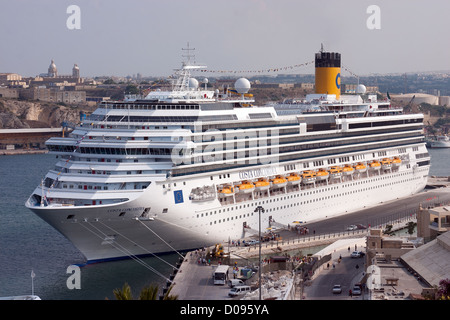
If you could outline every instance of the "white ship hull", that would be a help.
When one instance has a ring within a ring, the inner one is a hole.
[[[303,190],[284,193],[252,201],[226,205],[221,204],[218,199],[199,203],[186,199],[181,203],[174,203],[174,190],[181,190],[183,195],[189,194],[191,185],[184,189],[164,190],[155,184],[147,189],[135,200],[117,205],[59,209],[57,216],[54,209],[45,207],[34,207],[30,209],[63,234],[81,251],[88,261],[101,261],[138,255],[158,254],[167,252],[187,250],[243,238],[247,236],[243,227],[244,223],[251,228],[258,229],[258,214],[253,211],[260,201],[266,212],[262,217],[262,230],[269,226],[269,218],[286,225],[298,220],[310,222],[348,213],[360,209],[420,192],[426,185],[429,166],[412,169],[401,168],[398,172],[383,174],[383,183],[379,183],[379,176],[363,177],[356,180],[315,187],[316,193],[309,192],[310,188]],[[149,207],[153,213],[149,219],[143,220],[136,219],[144,209]],[[202,185],[204,181],[190,181]],[[76,219],[65,219],[72,214]],[[126,213],[119,217],[120,212]]]

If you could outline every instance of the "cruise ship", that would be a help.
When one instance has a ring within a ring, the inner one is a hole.
[[[391,106],[389,101],[377,101],[376,95],[365,94],[362,84],[357,95],[340,95],[341,53],[321,51],[315,54],[315,93],[300,99],[257,107],[250,92],[250,82],[244,78],[237,79],[233,88],[212,90],[191,76],[192,70],[205,68],[185,61],[177,71],[170,90],[155,90],[140,98],[101,102],[96,110],[66,137],[51,138],[46,143],[49,151],[58,157],[55,167],[47,173],[26,202],[27,207],[70,240],[90,262],[186,250],[248,237],[259,228],[259,217],[261,213],[261,229],[265,230],[275,222],[286,226],[297,221],[318,221],[419,192],[426,186],[430,163],[423,133],[423,114],[403,114],[402,109]]]

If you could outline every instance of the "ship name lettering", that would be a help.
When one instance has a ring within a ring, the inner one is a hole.
[[[111,209],[107,211],[108,213],[123,212],[137,211],[144,210],[144,207],[136,207],[132,208],[128,208],[116,209]]]
[[[263,168],[251,170],[243,171],[239,172],[239,178],[243,180],[247,179],[251,179],[263,176],[268,176],[273,175],[277,173],[276,168],[271,167],[269,168]]]

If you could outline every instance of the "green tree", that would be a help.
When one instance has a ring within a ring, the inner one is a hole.
[[[140,292],[138,300],[157,300],[159,299],[158,295],[159,289],[158,285],[152,285],[144,287]],[[122,288],[123,289],[113,289],[113,293],[117,301],[118,300],[134,300],[131,290],[131,287],[126,282]],[[171,285],[163,297],[163,300],[177,300],[179,296],[175,295],[171,295],[172,286]]]
[[[139,300],[158,300],[158,293],[159,289],[157,285],[151,285],[143,288],[140,293]]]
[[[386,225],[384,233],[387,234],[389,234],[391,231],[393,227],[393,225]]]
[[[438,294],[438,299],[441,300],[450,300],[450,281],[447,277],[447,279],[443,279],[439,282],[439,286],[437,294]]]
[[[416,228],[417,223],[413,222],[409,222],[406,224],[408,231],[407,229],[408,233],[408,234],[412,235],[414,232],[415,226]]]
[[[113,292],[117,300],[133,300],[132,294],[131,291],[131,287],[127,284],[129,283],[125,283],[122,288],[123,289],[114,289]]]
[[[106,80],[102,83],[107,84],[115,84],[115,81],[111,78],[110,78]]]
[[[139,90],[138,87],[132,84],[129,84],[125,89],[125,93],[130,94],[139,94]]]

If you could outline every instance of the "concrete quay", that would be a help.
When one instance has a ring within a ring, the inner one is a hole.
[[[196,251],[191,251],[186,254],[185,258],[173,280],[173,286],[171,291],[171,295],[177,295],[179,300],[220,300],[229,299],[228,294],[230,288],[226,285],[220,286],[214,286],[212,276],[214,271],[217,267],[217,264],[213,264],[209,265],[205,264],[199,264],[198,259],[202,257],[201,254]]]
[[[445,188],[450,186],[450,176],[448,177],[433,176],[429,176],[427,186],[427,188]]]
[[[208,261],[207,253],[208,249],[188,252],[173,281],[172,295],[178,295],[178,300],[234,300],[227,295],[230,288],[226,285],[214,285],[212,276],[215,269],[217,268],[219,260],[214,259],[211,265],[198,262],[204,258]],[[321,235],[302,238],[287,239],[282,241],[274,241],[262,244],[261,253],[263,257],[278,256],[287,254],[294,255],[303,249],[314,247],[326,247],[314,254],[314,256],[321,257],[330,253],[332,257],[330,264],[334,262],[336,265],[340,256],[349,255],[348,248],[362,250],[365,246],[367,230],[356,230],[339,234],[329,235]],[[236,262],[238,266],[244,266],[256,265],[259,254],[259,245],[254,245],[250,247],[241,246],[239,247],[230,247],[229,256],[220,260],[221,263],[233,266]],[[324,263],[313,275],[313,279],[321,273],[326,268]],[[254,276],[245,283],[248,285],[254,285],[258,278]],[[403,228],[405,225],[400,222],[392,228],[394,229]],[[297,289],[295,299],[301,299],[302,296]],[[352,283],[357,283],[360,279],[355,278]]]

